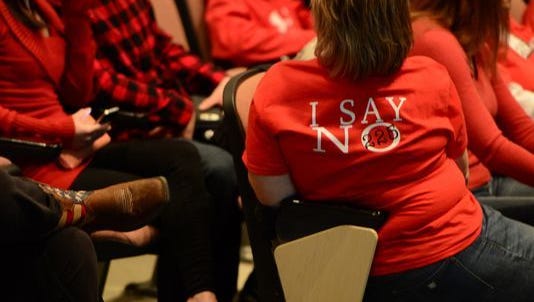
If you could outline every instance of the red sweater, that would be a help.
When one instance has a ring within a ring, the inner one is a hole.
[[[532,30],[534,31],[534,1],[530,1],[525,12],[523,16],[523,24],[529,25]]]
[[[499,71],[503,79],[507,83],[513,82],[522,86],[525,90],[534,91],[534,47],[530,47],[529,43],[534,40],[534,32],[526,25],[520,24],[512,18],[510,18],[510,34],[508,46],[509,46],[505,57],[500,58],[499,63]]]
[[[460,102],[452,82],[444,67],[425,57],[411,57],[406,60],[398,73],[388,77],[371,77],[357,81],[329,78],[327,70],[315,61],[285,61],[271,67],[257,88],[250,111],[244,160],[250,172],[260,175],[278,175],[289,174],[297,192],[306,199],[347,201],[364,207],[383,210],[389,213],[388,220],[379,231],[378,244],[372,268],[372,275],[385,275],[425,266],[454,255],[469,246],[480,234],[482,218],[481,207],[466,187],[464,177],[453,160],[465,152],[467,140]]]
[[[87,19],[82,16],[65,16],[62,20],[56,13],[52,6],[45,0],[34,0],[43,17],[48,22],[50,37],[46,38],[38,32],[30,29],[14,18],[3,1],[0,1],[0,41],[2,48],[0,55],[0,131],[2,136],[30,138],[36,140],[69,143],[74,136],[74,124],[72,118],[63,110],[63,104],[74,107],[82,106],[92,98],[92,66],[94,58],[94,48],[91,37],[91,30]],[[73,170],[63,170],[53,161],[34,163],[18,163],[26,176],[62,188],[67,188],[86,165],[83,165]]]
[[[474,80],[468,62],[468,58],[454,35],[434,21],[428,18],[419,18],[413,24],[415,44],[411,54],[429,56],[446,67],[459,93],[465,117],[467,127],[470,170],[470,178],[469,187],[473,189],[485,184],[491,179],[490,171],[511,177],[534,187],[534,121],[528,116],[511,95],[506,85],[499,76],[490,78],[482,68],[478,68],[478,79]]]
[[[205,17],[208,28],[212,50],[212,56],[216,59],[227,60],[236,65],[243,65],[247,66],[265,62],[277,61],[283,56],[296,54],[301,48],[315,36],[312,19],[309,10],[304,5],[302,0],[208,0]]]

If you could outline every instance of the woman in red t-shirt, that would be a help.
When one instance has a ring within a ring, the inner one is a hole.
[[[467,141],[460,101],[453,83],[444,67],[427,57],[406,57],[413,43],[408,3],[404,1],[370,0],[313,0],[312,10],[316,19],[317,40],[316,59],[305,61],[287,61],[276,64],[268,71],[257,88],[250,111],[244,160],[249,172],[250,181],[260,201],[266,205],[277,206],[282,199],[298,192],[304,199],[341,201],[388,212],[388,219],[378,232],[378,243],[365,298],[372,301],[459,301],[487,299],[525,301],[534,294],[534,290],[528,283],[534,276],[534,228],[503,217],[498,211],[480,205],[465,185],[468,176],[466,151]]]

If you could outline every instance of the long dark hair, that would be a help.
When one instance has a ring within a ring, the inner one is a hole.
[[[47,25],[43,21],[36,17],[26,6],[22,0],[3,0],[15,18],[23,23],[29,27],[33,29],[39,29],[44,27]]]
[[[400,69],[412,45],[413,39],[408,1],[402,0],[312,0],[312,11],[314,15],[317,34],[317,44],[315,53],[320,63],[328,68],[332,77],[347,77],[355,79],[376,75],[380,76],[393,74]]]
[[[469,57],[478,57],[482,59],[483,66],[493,72],[496,70],[496,64],[500,51],[507,42],[509,27],[509,9],[507,9],[503,0],[410,0],[411,8],[413,12],[413,17],[416,18],[421,15],[428,15],[436,20],[443,26],[449,29],[456,37]]]

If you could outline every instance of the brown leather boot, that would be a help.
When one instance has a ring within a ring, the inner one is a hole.
[[[156,216],[163,205],[169,201],[169,191],[167,182],[164,177],[155,177],[118,184],[94,191],[75,191],[63,190],[40,184],[41,188],[60,202],[63,207],[63,212],[56,228],[72,225],[79,226],[90,232],[103,229],[121,231],[128,231],[136,229],[144,225]]]

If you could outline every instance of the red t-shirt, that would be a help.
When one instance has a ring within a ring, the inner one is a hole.
[[[474,80],[467,56],[459,42],[451,32],[430,18],[423,17],[414,21],[412,25],[414,33],[414,46],[410,55],[427,56],[445,66],[459,94],[465,118],[469,142],[469,154],[470,176],[469,187],[473,189],[485,184],[491,179],[490,171],[511,177],[534,187],[534,121],[525,112],[510,93],[507,86],[499,75],[492,77],[479,65],[477,70],[478,78]]]
[[[306,199],[346,201],[365,207],[387,211],[390,217],[379,232],[379,240],[372,271],[372,275],[385,275],[425,266],[460,252],[475,240],[480,233],[482,218],[481,207],[465,186],[463,175],[453,160],[462,154],[467,144],[463,117],[457,93],[445,69],[429,58],[413,57],[406,60],[399,73],[389,77],[372,78],[356,81],[331,79],[325,69],[316,61],[289,61],[276,64],[267,73],[257,89],[250,112],[244,161],[250,172],[260,175],[281,175],[289,173],[298,192]]]
[[[301,0],[208,0],[206,9],[205,18],[210,38],[212,56],[216,59],[231,61],[234,65],[248,66],[278,60],[283,56],[294,55],[308,42],[316,37],[310,12]]]

